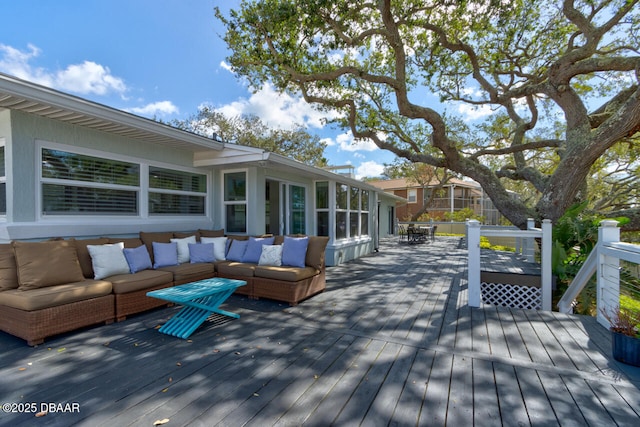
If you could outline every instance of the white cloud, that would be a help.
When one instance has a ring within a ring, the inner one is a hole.
[[[376,177],[381,176],[384,171],[384,165],[378,163],[374,161],[368,161],[360,164],[356,169],[356,179],[361,179],[365,177]]]
[[[254,115],[258,117],[269,126],[284,129],[290,129],[296,125],[300,125],[313,128],[321,129],[324,125],[324,119],[328,117],[326,113],[320,112],[316,110],[301,97],[294,97],[287,94],[279,94],[271,85],[266,84],[262,89],[253,94],[248,98],[242,98],[229,104],[217,108],[215,109],[228,117],[233,117],[245,115]]]
[[[132,108],[125,110],[133,113],[146,116],[163,115],[177,114],[179,111],[178,107],[174,105],[171,101],[160,101],[158,102],[150,103],[145,106]]]
[[[355,140],[351,133],[344,133],[337,136],[336,141],[337,145],[339,146],[339,150],[352,152],[363,151],[375,151],[380,149],[376,146],[374,142],[368,139],[366,140]]]
[[[91,94],[104,95],[108,93],[117,93],[122,95],[128,90],[124,80],[111,74],[109,68],[91,61],[85,61],[79,64],[73,64],[62,70],[56,71],[50,71],[40,67],[33,66],[31,62],[41,54],[41,50],[32,44],[28,44],[26,52],[0,43],[0,71],[28,81],[54,88],[84,95]]]
[[[466,121],[472,121],[486,117],[495,114],[490,105],[485,105],[477,106],[464,103],[460,103],[457,108],[458,112],[464,116],[463,119]]]
[[[233,73],[233,69],[231,66],[231,65],[224,61],[221,61],[219,65],[221,68],[231,73]]]
[[[54,83],[57,88],[82,94],[88,94],[105,95],[112,92],[120,94],[124,94],[127,89],[126,85],[122,79],[112,75],[108,67],[105,67],[92,61],[85,61],[81,64],[75,64],[69,65],[66,69],[59,71],[55,74]]]

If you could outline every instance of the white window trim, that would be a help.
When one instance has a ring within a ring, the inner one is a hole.
[[[10,173],[9,166],[12,162],[7,161],[9,155],[6,144],[6,141],[4,137],[0,137],[0,147],[4,147],[4,167],[5,175],[0,176],[0,184],[5,184],[5,196],[6,198],[5,203],[6,213],[0,213],[0,220],[5,221],[10,210],[10,201],[11,199],[10,194],[12,194],[12,189],[8,187],[7,182],[7,177]]]
[[[184,217],[184,215],[149,215],[148,208],[148,202],[149,192],[163,192],[161,189],[149,189],[149,166],[179,171],[201,174],[206,176],[207,189],[205,193],[191,193],[204,197],[205,211],[203,215],[190,215],[190,217],[210,219],[211,181],[211,172],[160,162],[151,161],[147,159],[87,148],[41,140],[35,140],[36,171],[37,175],[35,192],[36,200],[35,206],[37,221],[62,220],[95,222],[96,219],[145,219],[161,217],[167,219]],[[67,184],[76,184],[96,188],[110,188],[131,190],[135,189],[138,193],[138,215],[42,215],[42,183]],[[128,186],[94,183],[83,181],[61,180],[42,177],[42,149],[58,150],[83,155],[106,158],[112,160],[138,164],[140,168],[140,175],[139,186]],[[175,191],[167,191],[171,194],[179,194]]]

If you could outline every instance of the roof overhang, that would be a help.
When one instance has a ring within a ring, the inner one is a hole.
[[[59,121],[150,143],[163,145],[192,151],[209,150],[221,150],[225,147],[223,143],[123,111],[54,90],[50,88],[0,73],[0,110],[5,109],[20,111]]]

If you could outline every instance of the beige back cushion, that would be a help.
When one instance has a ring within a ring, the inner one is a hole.
[[[224,229],[215,230],[211,230],[199,229],[197,234],[201,237],[224,237]]]
[[[154,259],[153,242],[164,243],[170,243],[170,239],[174,237],[174,232],[140,232],[140,237],[143,243],[146,245],[152,261],[153,263]]]
[[[13,241],[13,245],[15,256],[20,290],[27,290],[56,285],[77,282],[85,280],[82,271],[73,242],[66,241],[22,242]]]
[[[19,284],[18,283],[17,271],[13,247],[10,243],[6,244],[0,244],[0,291],[14,289],[18,288]]]
[[[144,244],[140,238],[108,238],[108,242],[109,244],[113,244],[121,242],[124,243],[124,247],[127,248],[136,248]]]
[[[309,266],[313,267],[319,270],[324,266],[325,262],[325,250],[329,240],[329,237],[325,236],[310,236],[305,260],[305,264]]]
[[[71,239],[70,241],[74,242],[76,249],[78,258],[84,277],[89,278],[94,278],[94,274],[92,260],[89,252],[86,245],[103,245],[109,243],[109,238],[96,238],[94,239],[80,239],[82,240]]]

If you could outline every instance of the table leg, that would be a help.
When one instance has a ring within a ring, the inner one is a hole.
[[[181,303],[185,306],[161,327],[158,331],[166,334],[184,339],[188,338],[212,313],[216,313],[234,318],[240,318],[238,314],[219,309],[219,306],[232,294],[234,290],[230,290],[221,292],[213,295],[198,298],[193,301]]]

